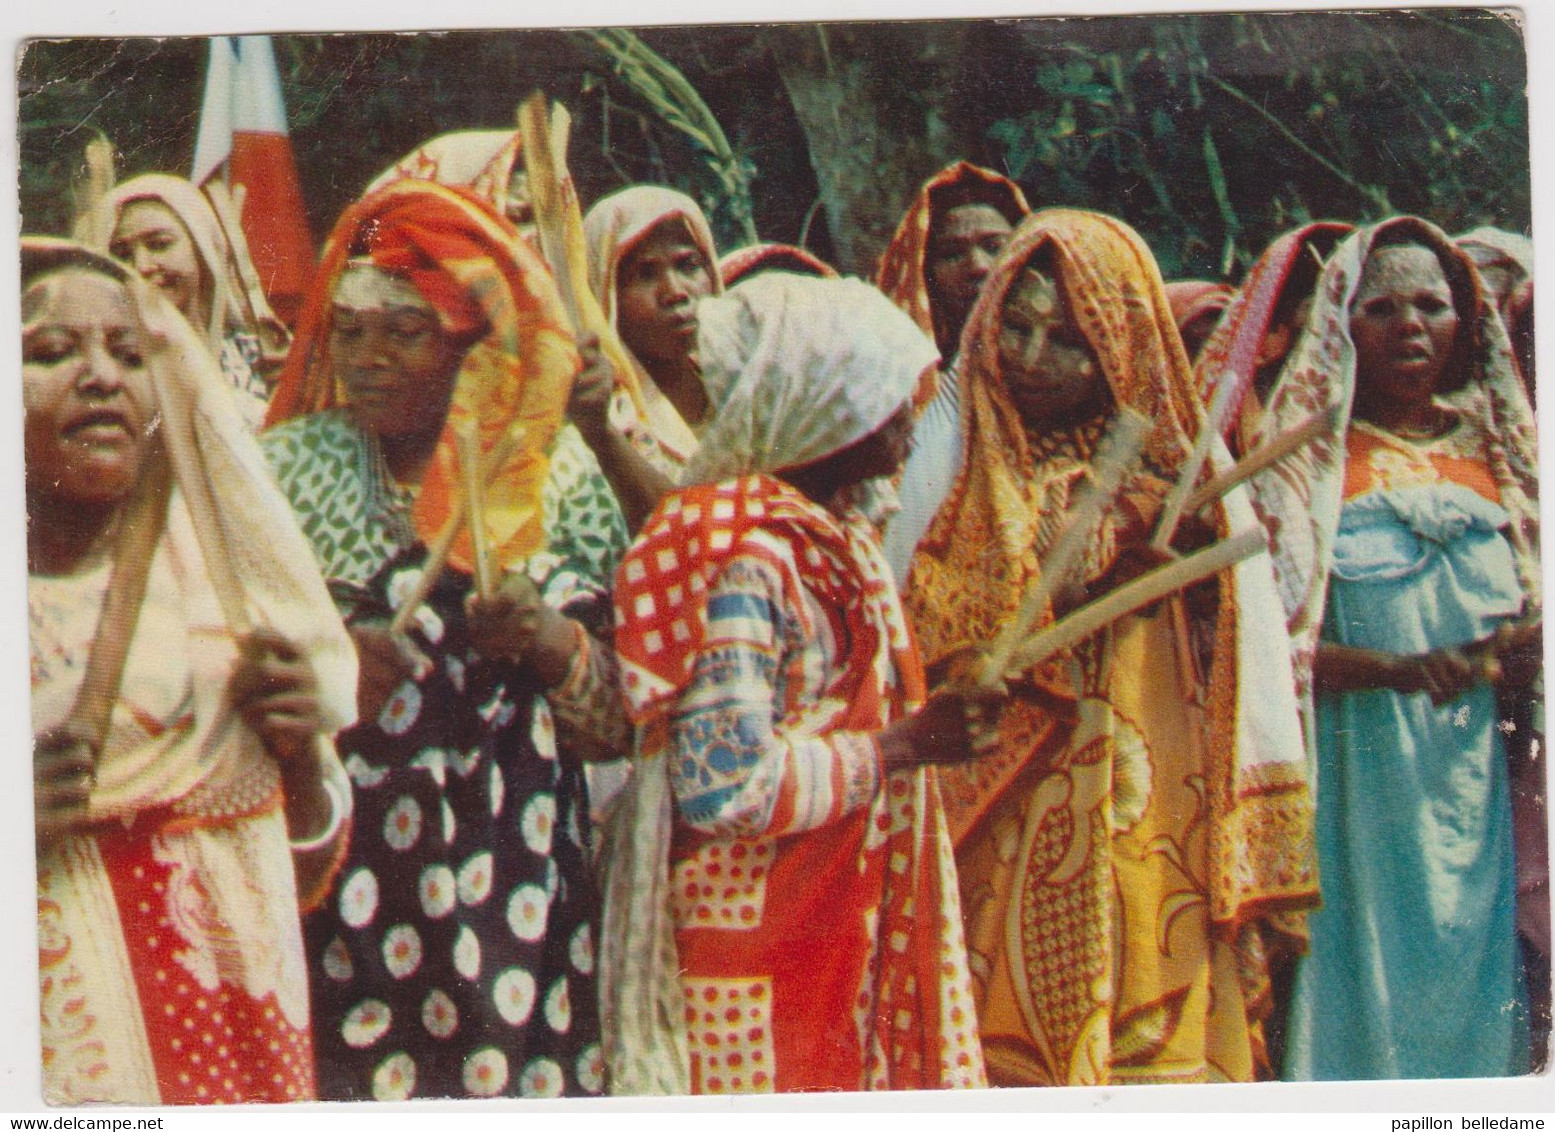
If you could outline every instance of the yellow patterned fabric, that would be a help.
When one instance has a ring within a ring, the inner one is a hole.
[[[1122,621],[1018,681],[996,755],[942,772],[942,787],[954,834],[981,1029],[991,1083],[1012,1085],[1251,1079],[1262,1066],[1261,1019],[1267,1005],[1267,941],[1301,936],[1301,911],[1316,901],[1311,799],[1287,655],[1267,644],[1282,622],[1268,558],[1262,554],[1219,576],[1211,613],[1195,620],[1180,596]],[[1001,257],[963,333],[963,467],[919,548],[904,592],[927,663],[988,640],[1013,613],[1062,526],[1063,515],[1107,422],[1105,415],[1070,432],[1029,439],[999,374],[997,340],[1003,300],[1035,252],[1050,248],[1062,292],[1110,384],[1114,399],[1151,417],[1143,468],[1133,475],[1084,555],[1083,579],[1095,587],[1116,564],[1119,547],[1146,531],[1203,418],[1156,265],[1137,235],[1115,219],[1072,210],[1047,210],[1024,221]],[[1213,525],[1223,536],[1257,523],[1239,493],[1213,510]]]

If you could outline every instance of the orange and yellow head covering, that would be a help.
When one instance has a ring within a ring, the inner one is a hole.
[[[907,587],[926,660],[931,662],[961,646],[986,642],[1016,609],[1055,525],[1039,504],[1045,497],[1037,480],[1037,460],[1000,370],[998,342],[1005,299],[1035,254],[1047,248],[1055,259],[1058,285],[1108,381],[1116,404],[1137,410],[1154,422],[1145,446],[1145,459],[1157,472],[1174,473],[1190,450],[1201,418],[1190,369],[1154,257],[1132,228],[1108,216],[1069,209],[1046,209],[1025,219],[1006,245],[970,315],[962,337],[963,468],[920,544]]]
[[[408,281],[435,311],[445,334],[474,343],[463,357],[444,428],[420,485],[411,517],[419,538],[429,543],[450,519],[459,498],[459,474],[454,437],[465,421],[476,422],[481,453],[489,453],[511,424],[523,426],[522,442],[488,482],[485,494],[485,523],[498,563],[504,566],[544,548],[540,495],[549,472],[548,449],[562,423],[579,358],[555,284],[540,258],[505,218],[465,190],[403,179],[370,194],[346,210],[332,232],[298,325],[296,341],[271,404],[268,425],[346,403],[327,354],[333,295],[350,263],[365,258],[378,268]],[[456,566],[468,569],[472,556],[468,534],[462,534],[449,557]]]

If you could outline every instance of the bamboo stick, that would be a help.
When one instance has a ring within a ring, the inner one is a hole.
[[[594,295],[589,284],[588,260],[581,206],[566,167],[564,142],[570,134],[570,118],[561,106],[548,118],[544,93],[537,90],[520,105],[517,116],[536,229],[543,254],[555,279],[575,337],[597,336],[600,350],[611,365],[617,383],[626,390],[640,416],[646,418],[647,409],[636,365],[600,305],[607,297]]]
[[[1152,421],[1137,411],[1126,407],[1120,411],[1091,461],[1090,477],[1068,509],[1063,527],[1042,563],[1040,573],[1026,591],[1017,612],[991,644],[988,653],[979,669],[978,684],[987,690],[1000,686],[1011,656],[1070,573],[1094,533],[1098,521],[1116,496],[1127,473],[1137,460]]]
[[[1229,414],[1239,383],[1227,380],[1220,383],[1198,433],[1193,447],[1164,503],[1150,547],[1159,554],[1171,553],[1170,544],[1185,510],[1185,504],[1194,487],[1213,443],[1221,435],[1223,421]]]
[[[146,592],[151,564],[166,523],[173,471],[167,459],[156,457],[147,469],[125,514],[115,541],[113,564],[109,585],[87,661],[86,669],[69,718],[90,746],[93,766],[97,765],[108,734],[113,707],[119,696],[125,665]]]
[[[466,420],[456,431],[455,435],[472,545],[474,572],[477,592],[482,600],[489,600],[494,593],[489,544],[485,525],[484,486],[480,472],[480,456],[475,422]]]
[[[451,514],[429,548],[420,578],[391,620],[390,632],[402,635],[440,576],[453,545],[469,514],[467,494],[460,494]],[[526,428],[515,422],[501,437],[488,456],[484,471],[484,482],[488,483],[499,469],[505,464],[522,440]]]
[[[1263,551],[1266,547],[1266,533],[1260,528],[1251,528],[1199,551],[1171,562],[1114,589],[1107,594],[1075,611],[1031,638],[1016,651],[1004,672],[1006,678],[1013,678],[1044,662],[1056,653],[1072,647],[1119,619],[1176,592],[1183,590]]]
[[[1294,428],[1278,435],[1260,446],[1231,467],[1213,477],[1189,496],[1183,508],[1183,514],[1194,515],[1211,502],[1223,496],[1239,484],[1277,463],[1318,437],[1333,432],[1340,415],[1338,405],[1311,415]]]

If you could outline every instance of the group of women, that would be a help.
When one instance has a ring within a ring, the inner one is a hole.
[[[1074,209],[1037,210],[1003,177],[960,162],[925,184],[886,251],[876,283],[843,278],[801,249],[758,245],[720,261],[701,209],[671,189],[632,186],[594,204],[582,227],[602,333],[588,334],[537,247],[515,135],[482,131],[439,138],[385,171],[333,227],[295,327],[269,312],[228,200],[163,174],[129,179],[102,201],[82,242],[24,238],[22,300],[43,1058],[46,1096],[61,1103],[705,1093],[1516,1074],[1529,1071],[1548,985],[1549,922],[1536,699],[1540,597],[1531,355],[1517,356],[1492,285],[1523,296],[1532,277],[1497,233],[1457,245],[1424,220],[1316,225],[1278,240],[1240,287],[1169,291],[1146,244],[1122,221]],[[1117,598],[1231,545],[1248,549],[1130,606]],[[1226,487],[1274,444],[1286,454]]]

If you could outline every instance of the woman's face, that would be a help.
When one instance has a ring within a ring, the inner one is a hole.
[[[991,204],[971,203],[948,209],[937,220],[930,238],[925,259],[928,285],[939,321],[949,335],[957,337],[1012,230],[1011,224],[1001,212]]]
[[[434,312],[408,282],[381,276],[364,287],[348,282],[337,288],[329,332],[329,350],[335,376],[343,386],[351,418],[364,432],[392,439],[434,438],[441,433],[464,351],[443,330]]]
[[[127,203],[121,210],[108,248],[113,256],[132,265],[138,274],[163,292],[189,320],[202,328],[205,314],[201,270],[198,252],[190,233],[170,208],[155,200],[137,200]]]
[[[1099,413],[1111,403],[1111,392],[1103,371],[1083,333],[1079,329],[1052,274],[1028,266],[1011,287],[1002,306],[997,344],[1000,372],[1024,424],[1036,433],[1079,423]]]
[[[1370,400],[1379,398],[1411,404],[1427,403],[1438,388],[1454,349],[1459,322],[1451,288],[1435,253],[1421,245],[1398,245],[1379,248],[1367,259],[1351,309],[1351,334],[1357,353],[1357,390]]]
[[[696,310],[698,300],[713,293],[713,280],[704,257],[692,239],[683,219],[661,223],[622,258],[617,275],[617,324],[622,340],[638,359],[651,370],[656,365],[676,366],[685,362],[696,348],[698,325]]]
[[[29,494],[61,504],[101,504],[122,502],[136,483],[146,455],[153,401],[136,318],[124,286],[106,275],[86,268],[66,268],[34,281],[23,294],[23,376],[26,474]]]

